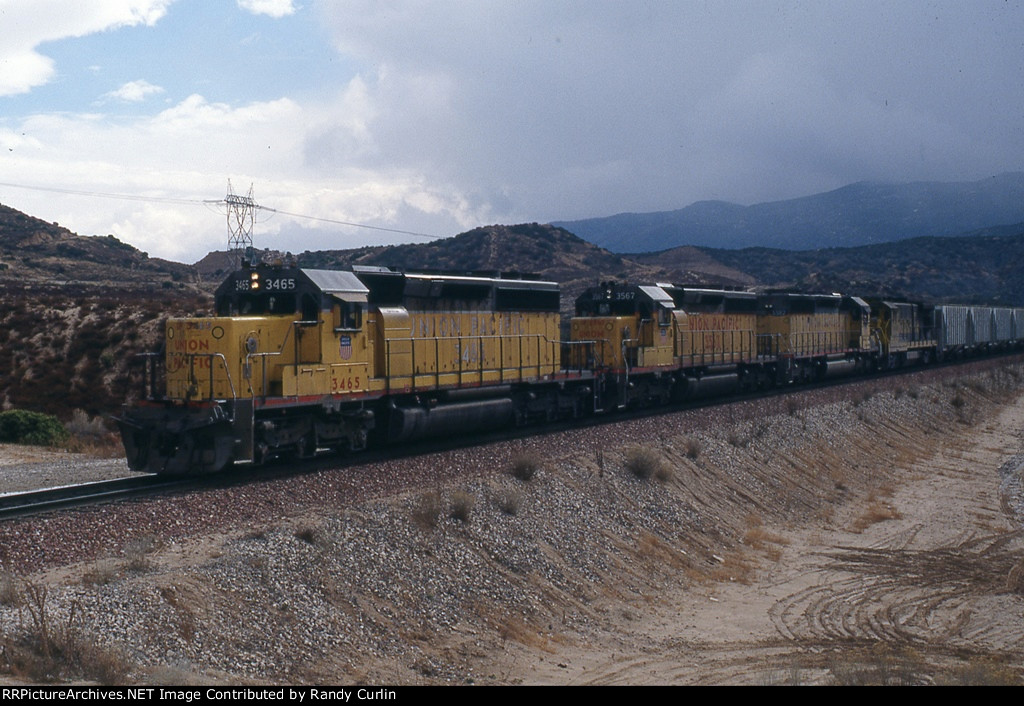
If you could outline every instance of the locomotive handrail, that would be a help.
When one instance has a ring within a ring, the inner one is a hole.
[[[247,370],[251,371],[250,359],[255,358],[261,358],[261,369],[262,373],[261,380],[261,388],[262,392],[261,396],[265,403],[267,395],[267,375],[266,358],[270,356],[278,356],[283,354],[282,350],[273,351],[254,353],[247,353],[246,358],[246,362]],[[255,390],[252,388],[251,375],[247,377],[251,398],[255,400]]]
[[[584,361],[589,361],[589,367],[604,364],[602,351],[600,363],[597,363],[593,350],[595,344],[599,343],[610,344],[610,339],[589,339],[591,340],[564,341],[559,339],[551,342],[563,348],[568,348],[568,351],[562,349],[562,369],[567,371],[575,369],[581,372],[584,367]],[[576,366],[566,365],[572,361],[572,347],[586,348],[590,346],[590,356],[580,356],[580,364]]]
[[[186,390],[186,404],[191,398],[191,387],[198,382],[195,376],[194,365],[195,358],[200,358],[219,359],[222,363],[231,394],[232,403],[237,399],[237,395],[224,353],[216,353],[182,353],[189,361],[189,375],[188,379],[190,386]],[[214,392],[213,365],[209,365],[209,395],[208,399],[215,400]]]
[[[246,352],[246,365],[247,371],[251,371],[251,358],[261,358],[261,398],[266,401],[268,387],[267,382],[267,372],[266,357],[283,355],[286,346],[293,330],[301,325],[309,326],[318,325],[319,321],[294,320],[286,330],[285,335],[277,351],[251,352]],[[294,364],[297,370],[299,363],[298,336],[295,336],[295,360]],[[255,391],[252,386],[251,375],[247,375],[248,384],[251,398],[256,399]]]

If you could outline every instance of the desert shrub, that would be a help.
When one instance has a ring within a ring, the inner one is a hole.
[[[452,496],[451,517],[464,523],[468,523],[475,503],[475,497],[470,493],[463,491],[456,491]]]
[[[147,533],[132,539],[125,544],[124,551],[125,562],[124,568],[130,571],[139,572],[147,570],[149,566],[148,555],[158,550],[162,543],[156,535]]]
[[[699,439],[695,437],[687,437],[684,443],[684,450],[687,457],[692,460],[696,460],[699,456],[702,449],[702,445]]]
[[[968,663],[943,675],[937,682],[941,685],[972,686],[1017,686],[1021,685],[1021,680],[1011,665],[1003,663],[997,659],[989,657],[972,657]]]
[[[22,596],[15,575],[6,569],[0,569],[0,605],[17,607],[21,605],[22,601]]]
[[[412,510],[412,519],[421,529],[432,529],[437,526],[441,512],[442,507],[440,494],[436,491],[430,491],[421,495],[417,500]]]
[[[516,515],[521,507],[523,496],[522,492],[516,489],[503,489],[497,493],[495,500],[500,510],[504,513],[510,515]]]
[[[111,685],[124,683],[133,666],[121,651],[101,648],[91,636],[84,634],[81,628],[81,610],[77,603],[73,603],[65,618],[58,619],[53,615],[46,586],[25,580],[23,585],[24,609],[21,613],[22,619],[17,629],[5,632],[0,643],[0,653],[5,670],[18,677],[39,683],[83,679]]]
[[[654,477],[661,477],[665,470],[663,462],[657,452],[653,449],[635,446],[627,450],[624,463],[625,468],[636,477],[644,480]]]
[[[513,460],[511,470],[511,475],[519,480],[526,482],[530,481],[536,474],[540,467],[540,462],[534,455],[524,454],[518,456]]]
[[[67,431],[57,418],[51,415],[23,410],[11,410],[0,413],[0,441],[15,443],[46,446],[55,446],[66,442],[68,438]]]
[[[302,526],[294,532],[296,538],[314,546],[320,543],[321,539],[321,531],[315,527],[307,525]]]

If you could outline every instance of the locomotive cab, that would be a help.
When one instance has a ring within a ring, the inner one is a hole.
[[[576,299],[576,315],[571,322],[571,338],[574,343],[589,342],[591,346],[574,348],[573,355],[578,356],[587,351],[593,360],[573,360],[572,365],[579,367],[593,367],[617,370],[671,365],[673,355],[673,300],[660,286],[642,286],[611,282],[607,282],[586,291]]]
[[[235,461],[261,461],[269,455],[289,452],[305,458],[315,451],[319,440],[339,447],[362,448],[374,420],[358,403],[346,406],[346,401],[366,395],[372,375],[372,340],[366,335],[368,290],[353,273],[305,269],[293,266],[245,263],[218,288],[215,297],[216,316],[167,320],[165,335],[163,389],[157,389],[157,375],[152,372],[147,397],[124,410],[118,421],[131,469],[168,473],[217,471]],[[288,409],[314,403],[321,406],[317,415],[289,413]]]

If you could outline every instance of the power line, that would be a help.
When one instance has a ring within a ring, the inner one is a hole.
[[[51,187],[31,186],[4,182],[0,182],[0,186],[30,190],[93,197],[109,198],[134,201],[144,201],[187,205],[202,204],[206,202],[198,199],[190,199],[122,194]]]
[[[438,239],[444,236],[442,236],[398,229],[389,228],[339,220],[306,215],[271,208],[263,206],[257,206],[258,209],[282,215],[328,223],[362,228],[366,229],[433,239]]]
[[[231,205],[224,199],[189,199],[125,194],[51,187],[33,186],[0,181],[0,187],[7,187],[38,191],[90,197],[107,198],[131,201],[163,203],[182,205]],[[333,224],[431,239],[439,239],[443,237],[439,235],[371,225],[367,224],[320,217],[276,209],[264,206],[256,205],[257,209],[285,216]]]

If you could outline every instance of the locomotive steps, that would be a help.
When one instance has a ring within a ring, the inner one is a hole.
[[[589,683],[819,683],[890,678],[926,683],[973,673],[991,681],[1017,677],[1023,634],[1020,579],[1023,554],[1009,462],[1024,451],[1024,368],[972,365],[973,374],[941,370],[574,431],[248,486],[79,511],[26,523],[0,524],[8,569],[47,589],[51,624],[65,624],[74,605],[73,633],[97,638],[110,670],[96,677],[190,682]],[[24,609],[0,605],[8,656],[28,655],[33,626]],[[528,482],[509,475],[513,459],[541,461]],[[8,604],[29,591],[20,579],[7,581]],[[12,664],[30,677],[31,658]]]

